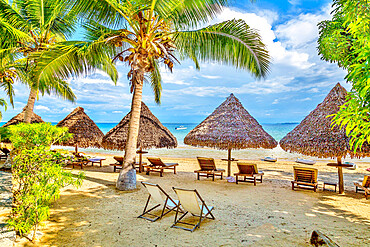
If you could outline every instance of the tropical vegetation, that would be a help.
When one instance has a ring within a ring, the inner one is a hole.
[[[323,60],[330,62],[337,63],[339,67],[343,68],[348,71],[345,79],[352,84],[352,88],[349,93],[347,102],[342,106],[337,114],[333,116],[333,124],[346,129],[346,133],[350,138],[350,145],[354,151],[359,151],[365,142],[370,143],[370,41],[370,5],[369,1],[363,0],[334,0],[333,5],[333,16],[331,20],[327,20],[319,23],[320,36],[318,42],[318,50]]]
[[[73,102],[76,98],[70,87],[66,79],[73,75],[77,75],[97,68],[106,71],[111,77],[113,81],[117,81],[117,74],[110,58],[103,53],[95,54],[96,50],[90,47],[89,43],[81,41],[66,41],[75,31],[78,19],[78,15],[72,10],[72,6],[69,1],[59,0],[16,0],[10,1],[0,0],[0,42],[1,40],[0,53],[1,57],[5,57],[11,54],[15,59],[15,63],[23,69],[23,77],[21,77],[15,72],[6,78],[13,78],[18,76],[18,80],[26,84],[30,87],[30,92],[25,113],[25,122],[30,122],[35,102],[39,93],[44,94],[48,94],[53,93]]]
[[[16,230],[18,234],[23,236],[33,231],[32,239],[34,237],[37,230],[38,225],[49,217],[49,208],[52,202],[59,198],[61,188],[69,185],[80,186],[84,176],[82,172],[75,176],[69,171],[62,169],[64,164],[60,162],[62,156],[56,151],[50,150],[50,146],[59,141],[67,140],[72,136],[68,132],[68,128],[61,128],[53,126],[49,123],[29,124],[22,123],[15,126],[11,126],[7,128],[10,132],[10,139],[14,147],[11,154],[12,158],[13,203],[10,218],[8,222],[10,227]]]
[[[133,166],[135,162],[141,105],[143,83],[148,82],[153,89],[156,101],[160,103],[161,89],[161,79],[160,66],[165,66],[171,71],[176,63],[181,59],[191,59],[199,70],[199,62],[210,61],[216,61],[249,71],[257,78],[265,77],[268,71],[270,59],[269,55],[258,33],[252,29],[242,20],[231,20],[203,27],[208,23],[229,3],[225,0],[179,0],[175,1],[161,0],[149,0],[127,1],[106,0],[94,1],[75,0],[75,11],[80,13],[85,20],[85,27],[87,31],[87,38],[96,45],[116,47],[116,52],[112,60],[124,62],[130,67],[128,76],[133,94],[131,108],[131,115],[127,143],[126,141],[124,164],[116,184],[117,188],[123,190],[128,190],[136,187],[136,178]]]

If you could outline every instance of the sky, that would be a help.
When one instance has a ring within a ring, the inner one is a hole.
[[[272,1],[258,0],[254,3],[239,0],[223,11],[211,24],[235,18],[245,20],[248,25],[259,32],[272,58],[271,71],[265,80],[257,80],[247,72],[217,63],[201,63],[201,70],[197,71],[193,63],[187,60],[175,65],[172,73],[162,67],[162,96],[160,105],[156,105],[150,85],[144,84],[143,100],[162,123],[198,123],[202,121],[232,93],[238,98],[251,115],[261,123],[276,123],[299,122],[322,101],[331,89],[338,81],[349,91],[350,85],[345,82],[344,77],[346,73],[335,64],[331,64],[321,60],[317,53],[318,23],[330,18],[332,0],[294,0]],[[54,95],[40,96],[35,105],[35,112],[42,117],[44,121],[59,122],[75,108],[79,106],[85,108],[85,112],[97,123],[119,122],[130,110],[131,97],[127,75],[129,70],[126,64],[119,62],[116,67],[119,72],[119,80],[116,86],[104,72],[98,71],[87,76],[69,79],[70,84],[77,97],[77,103],[72,103],[61,99]],[[29,88],[19,83],[15,83],[15,108],[9,106],[7,111],[3,112],[3,121],[7,121],[22,110],[28,100]]]

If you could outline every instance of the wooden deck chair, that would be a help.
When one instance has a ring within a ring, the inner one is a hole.
[[[201,197],[197,190],[182,189],[173,187],[173,189],[176,193],[180,202],[176,212],[174,223],[171,227],[185,230],[193,232],[197,228],[199,228],[202,221],[206,218],[215,220],[215,218],[212,213],[213,207],[207,206],[205,202]],[[189,212],[195,217],[199,217],[198,223],[194,224],[187,222],[181,221]],[[180,205],[183,209],[182,215],[178,219],[178,215],[180,210]],[[187,228],[180,225],[189,225],[194,227],[192,228]]]
[[[138,216],[138,218],[142,218],[153,222],[157,220],[162,218],[162,217],[180,206],[178,200],[175,200],[170,197],[158,184],[154,184],[146,182],[141,182],[144,187],[148,190],[149,194],[147,201],[142,214]],[[157,208],[162,205],[163,205],[163,207],[159,216],[155,214],[149,213],[152,211]],[[151,198],[157,203],[156,205],[149,209],[147,209]],[[167,208],[167,212],[165,212],[166,210]],[[182,211],[181,209],[178,210]]]
[[[5,148],[0,148],[0,151],[4,154],[0,154],[0,160],[3,159],[5,159],[5,161],[8,157],[10,153],[10,150],[9,149],[4,147]]]
[[[316,192],[318,185],[317,178],[318,180],[318,170],[315,168],[302,167],[294,166],[294,179],[295,180],[291,181],[292,185],[292,190],[294,190],[294,188],[311,189],[312,189]]]
[[[116,156],[112,157],[116,160],[116,162],[112,164],[109,165],[114,167],[114,171],[115,173],[117,169],[122,169],[123,162],[124,158],[123,156]]]
[[[82,170],[84,165],[86,166],[89,162],[88,158],[85,153],[80,152],[76,153],[77,152],[72,152],[74,156],[74,160],[71,163],[74,169],[75,166],[80,166],[81,168]]]
[[[242,162],[238,162],[237,164],[239,171],[238,173],[234,173],[234,174],[236,177],[236,184],[238,184],[238,182],[253,182],[254,184],[255,187],[256,185],[257,180],[258,181],[262,183],[262,180],[264,173],[260,171],[258,171],[257,166],[256,164],[246,163]],[[243,180],[239,180],[239,177],[244,177],[244,179]],[[259,179],[256,177],[260,177]]]
[[[124,157],[122,156],[116,156],[112,157],[116,160],[116,162],[112,164],[109,165],[114,167],[114,172],[116,172],[116,170],[121,169],[122,169],[123,161],[124,161]],[[135,167],[135,169],[139,170],[139,163],[136,162]],[[142,162],[142,166],[145,168],[147,166],[145,162]]]
[[[200,177],[212,177],[213,182],[215,180],[215,176],[220,176],[222,181],[224,169],[217,169],[215,165],[214,159],[212,158],[197,157],[198,162],[200,167],[200,170],[197,170],[193,172],[197,173],[197,179],[200,180]]]
[[[161,159],[159,158],[149,158],[149,157],[147,158],[150,163],[146,168],[147,169],[146,174],[149,175],[151,171],[154,172],[159,172],[161,177],[163,177],[163,173],[164,169],[169,169],[174,170],[174,174],[176,174],[176,166],[178,166],[178,163],[163,163]]]
[[[355,182],[354,184],[356,188],[356,194],[359,191],[364,191],[365,193],[365,197],[367,200],[370,195],[370,175],[365,175],[363,180],[362,183],[362,184]]]

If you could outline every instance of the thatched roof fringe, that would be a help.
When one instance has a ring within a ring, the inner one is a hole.
[[[331,90],[322,103],[321,103],[311,112],[305,117],[303,121],[284,137],[280,142],[280,146],[286,151],[299,153],[320,158],[329,158],[344,157],[347,155],[358,158],[368,156],[370,155],[369,145],[364,145],[362,151],[355,154],[350,151],[349,140],[345,133],[345,129],[339,129],[336,125],[333,129],[331,126],[331,118],[327,118],[327,116],[337,113],[339,109],[339,107],[345,103],[347,92],[338,82],[335,87]]]
[[[231,149],[260,148],[273,148],[277,146],[277,142],[267,132],[263,130],[262,126],[252,117],[235,96],[232,93],[218,108],[201,123],[188,133],[184,140],[184,143],[189,145],[203,147],[208,147],[226,150],[230,148]]]
[[[142,149],[159,148],[173,148],[177,147],[177,140],[169,130],[155,117],[147,106],[142,101],[139,132],[137,147]],[[119,124],[109,131],[104,137],[102,143],[103,148],[113,150],[124,150],[126,142],[128,135],[128,129],[131,111],[121,120]]]
[[[74,134],[72,139],[66,142],[58,144],[65,146],[76,146],[84,148],[91,147],[97,147],[97,148],[101,147],[101,142],[104,135],[102,131],[99,128],[90,118],[84,111],[83,107],[78,107],[56,125],[59,127],[68,127],[70,133]]]
[[[11,125],[15,125],[24,122],[25,108],[22,111],[22,112],[15,116],[2,126],[2,127],[6,127]],[[31,119],[31,123],[41,123],[45,122],[41,119],[42,118],[33,112]]]

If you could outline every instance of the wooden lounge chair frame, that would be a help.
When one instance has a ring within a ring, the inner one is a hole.
[[[75,155],[76,160],[71,161],[70,165],[71,163],[74,170],[75,165],[76,166],[80,166],[82,171],[84,165],[86,165],[90,162],[87,158],[87,157],[84,156],[84,153],[80,152],[76,153],[77,152],[73,152],[74,157]]]
[[[197,191],[196,189],[192,190],[188,189],[184,189],[178,188],[173,187],[173,189],[176,193],[178,195],[179,201],[179,207],[177,207],[174,223],[171,227],[172,228],[177,228],[193,232],[196,228],[200,228],[201,223],[205,218],[214,220],[215,218],[213,214],[212,213],[213,207],[208,207],[205,202]],[[197,204],[200,209],[200,215],[192,213],[193,212],[187,211],[187,210],[181,203],[181,195],[180,197],[177,191],[184,191],[191,192],[195,193],[195,194],[197,198]],[[194,224],[182,221],[181,221],[189,212],[195,217],[199,217],[199,219],[198,223]],[[182,206],[183,210],[182,214],[178,219],[178,215],[180,211],[180,206]],[[188,228],[177,225],[179,224],[193,226],[192,228]],[[201,203],[201,207],[199,207],[199,204],[198,199],[199,199]],[[203,210],[207,210],[205,214],[205,211]]]
[[[317,183],[318,174],[318,170],[315,168],[301,167],[295,166],[293,167],[294,171],[294,179],[295,180],[291,181],[292,186],[292,190],[294,190],[294,188],[309,189],[313,189],[315,193],[316,192],[318,187],[318,181]]]
[[[160,177],[164,177],[163,176],[164,169],[167,169],[174,170],[174,174],[176,174],[176,166],[178,166],[178,163],[163,163],[161,159],[159,158],[151,158],[149,157],[147,158],[150,163],[150,164],[146,166],[146,175],[150,175],[150,172],[156,172],[160,173]]]
[[[154,222],[161,218],[165,215],[169,213],[177,208],[179,208],[179,203],[178,201],[171,198],[158,184],[154,184],[146,182],[141,182],[144,187],[148,189],[149,195],[145,206],[142,214],[137,217],[141,218]],[[151,211],[152,211],[162,205],[161,204],[161,203],[156,204],[156,205],[149,209],[147,209],[152,196],[148,188],[148,186],[156,187],[159,191],[165,195],[165,199],[163,203],[163,208],[160,215],[152,214]],[[146,216],[151,216],[155,218],[150,218]],[[171,202],[173,206],[169,205]],[[178,210],[182,211],[181,209]],[[167,213],[166,211],[167,208]]]
[[[222,181],[224,169],[217,169],[215,165],[214,159],[212,158],[197,157],[198,162],[200,167],[200,170],[193,171],[195,172],[193,173],[197,173],[197,180],[200,180],[200,177],[212,177],[213,182],[215,180],[215,176],[220,176],[220,177]]]
[[[123,162],[124,158],[120,156],[114,156],[114,158],[116,161],[117,162],[109,165],[114,167],[114,172],[116,172],[116,170],[121,169],[122,169]],[[136,163],[135,165],[135,169],[139,170],[139,163]],[[144,168],[148,165],[144,162],[142,162],[142,165]]]
[[[3,159],[5,159],[5,161],[8,157],[10,153],[10,150],[6,148],[0,148],[0,151],[4,154],[0,154],[0,160]]]
[[[370,177],[369,175],[365,175],[362,184],[355,182],[354,184],[356,189],[356,193],[358,193],[358,191],[364,191],[365,193],[365,197],[367,200],[369,196],[370,198]]]
[[[254,184],[255,187],[256,185],[257,180],[258,181],[262,183],[262,181],[264,173],[260,171],[258,171],[257,166],[256,164],[242,162],[238,162],[237,164],[239,171],[238,173],[234,173],[234,174],[236,177],[236,184],[238,184],[238,182],[253,182]],[[239,177],[244,177],[244,179],[243,180],[239,180]]]

